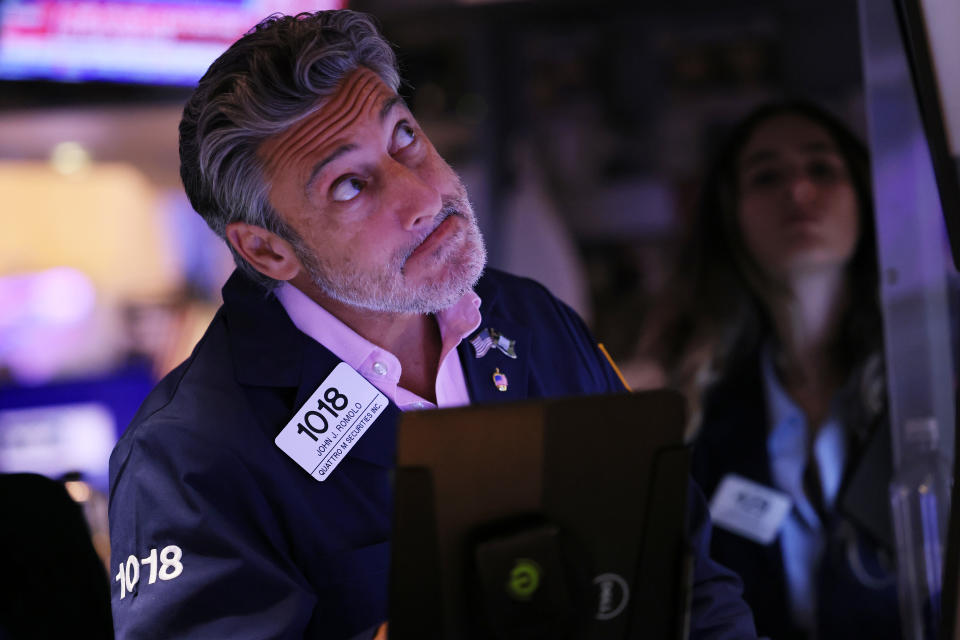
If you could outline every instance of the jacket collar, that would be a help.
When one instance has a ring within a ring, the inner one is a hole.
[[[223,288],[224,310],[236,378],[244,386],[295,389],[293,405],[289,407],[288,420],[304,404],[323,381],[341,361],[333,353],[297,329],[275,296],[236,270]],[[396,438],[395,427],[399,410],[391,401],[388,408],[347,455],[386,467],[393,465]],[[283,425],[273,427],[278,431]]]
[[[309,341],[293,324],[274,295],[261,287],[236,270],[227,281],[222,291],[224,302],[223,310],[226,320],[234,369],[238,382],[248,386],[279,387],[295,387],[300,383],[305,350]]]

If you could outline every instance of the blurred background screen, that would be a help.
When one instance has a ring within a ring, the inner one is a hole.
[[[292,13],[342,7],[344,0],[303,1],[299,0],[115,0],[111,1],[6,0],[0,4],[0,78],[8,80],[101,81],[167,85],[193,85],[220,53],[254,24],[273,12]]]

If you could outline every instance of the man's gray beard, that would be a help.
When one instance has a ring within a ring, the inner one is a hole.
[[[400,249],[378,273],[364,273],[360,271],[339,269],[324,261],[297,237],[292,243],[295,253],[315,285],[327,296],[342,303],[355,307],[379,312],[433,314],[451,306],[476,284],[486,263],[486,252],[483,239],[469,203],[460,200],[445,203],[443,219],[449,215],[463,215],[468,222],[465,252],[451,256],[447,277],[426,282],[414,289],[402,277],[403,266],[416,246]]]

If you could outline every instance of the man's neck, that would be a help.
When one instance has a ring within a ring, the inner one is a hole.
[[[402,370],[399,385],[431,402],[436,403],[436,380],[442,346],[440,331],[434,316],[416,313],[383,312],[355,307],[332,298],[314,286],[303,286],[299,282],[290,282],[312,300],[363,338],[395,355],[400,362]]]

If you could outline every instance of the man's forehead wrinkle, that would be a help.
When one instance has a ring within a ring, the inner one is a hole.
[[[357,91],[344,98],[352,98],[351,103],[345,106],[331,105],[339,114],[333,121],[325,117],[314,123],[312,131],[303,132],[300,143],[287,154],[288,162],[292,162],[302,157],[306,157],[317,145],[316,141],[321,140],[320,145],[332,141],[344,130],[371,108],[370,103],[376,99],[376,91],[366,93]],[[311,168],[310,173],[301,178],[306,188],[313,181],[318,173],[317,168]],[[333,154],[337,155],[344,150],[352,150],[355,146],[348,140]],[[322,164],[326,164],[326,160],[321,160]],[[363,102],[357,106],[358,100]]]
[[[292,154],[301,154],[305,148],[313,146],[317,139],[328,138],[334,136],[364,113],[372,96],[376,96],[376,91],[365,93],[362,89],[370,83],[364,83],[363,86],[357,87],[352,91],[342,97],[338,94],[339,99],[321,108],[325,111],[332,112],[334,116],[319,119],[311,124],[301,135],[299,144],[292,150]]]
[[[318,139],[334,136],[349,124],[366,107],[365,103],[378,94],[377,90],[365,91],[372,83],[376,83],[379,77],[372,72],[364,69],[364,78],[347,88],[342,84],[339,90],[306,117],[266,145],[267,164],[272,164],[274,176],[308,152]],[[338,115],[333,119],[321,115],[332,111]],[[357,110],[357,103],[361,101],[365,102]]]
[[[321,117],[323,113],[333,110],[342,112],[344,108],[344,103],[351,100],[356,101],[356,91],[344,93],[341,88],[315,110],[290,130],[281,134],[281,146],[287,146],[286,157],[296,157],[318,137],[337,124],[336,120],[332,121],[327,117]],[[290,144],[283,145],[284,140]],[[347,111],[352,105],[347,105]]]
[[[289,136],[290,143],[285,154],[288,161],[292,161],[309,152],[318,140],[331,137],[341,128],[345,116],[350,114],[356,101],[356,95],[351,93],[346,95],[338,93],[310,118],[303,122],[301,126]],[[332,120],[328,114],[331,110],[338,115]],[[352,100],[351,104],[343,105],[347,100]]]

